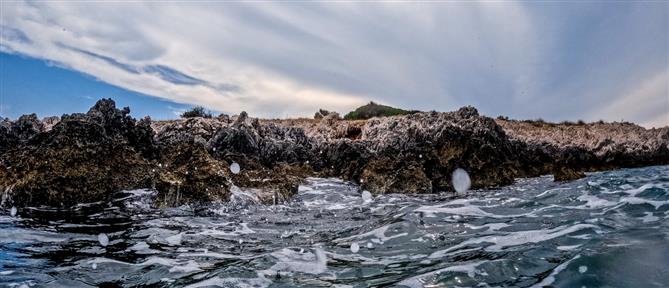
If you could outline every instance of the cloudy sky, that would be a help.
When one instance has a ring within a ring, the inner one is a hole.
[[[246,109],[251,115],[266,117],[310,116],[319,108],[346,112],[371,100],[410,109],[448,111],[464,105],[473,105],[488,116],[506,115],[517,119],[634,121],[648,127],[669,125],[669,4],[665,1],[445,2],[404,3],[394,2],[291,2],[285,3],[263,2],[242,3],[201,1],[196,3],[174,2],[170,4],[142,3],[53,1],[43,3],[2,1],[1,6],[0,85],[0,115],[12,117],[29,112],[56,115],[84,110],[99,97],[113,97],[123,105],[130,105],[134,115],[143,113],[158,118],[168,118],[191,105],[202,105],[212,110],[233,114]]]

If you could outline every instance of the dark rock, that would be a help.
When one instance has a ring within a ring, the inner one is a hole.
[[[227,124],[228,123],[230,123],[230,119],[229,115],[221,113],[221,114],[216,118],[220,121]]]
[[[243,111],[237,116],[233,124],[234,126],[238,126],[243,124],[247,121],[248,117],[248,116],[247,112]]]
[[[229,180],[230,173],[226,162],[216,160],[207,152],[205,146],[200,143],[179,143],[162,149],[158,167],[154,168],[157,174],[155,187],[159,192],[158,199],[160,206],[177,206],[189,203],[198,203],[216,201],[227,201],[230,196],[229,190],[230,184]]]
[[[18,120],[12,123],[10,127],[10,132],[12,136],[16,138],[20,141],[27,141],[35,135],[44,130],[44,126],[40,120],[38,119],[37,115],[33,113],[34,114],[24,115],[20,116]]]
[[[585,173],[582,172],[566,166],[556,166],[553,171],[554,181],[570,181],[580,179],[586,177]]]
[[[279,203],[294,195],[305,176],[332,176],[359,183],[361,187],[374,193],[431,193],[452,190],[451,174],[457,167],[468,171],[474,189],[509,185],[517,178],[553,174],[557,182],[582,178],[585,171],[664,164],[669,164],[669,128],[647,129],[624,123],[560,124],[532,121],[495,120],[482,116],[471,106],[447,113],[413,111],[409,114],[352,121],[341,120],[336,113],[323,110],[317,113],[323,119],[262,120],[249,117],[245,111],[232,119],[224,115],[214,118],[196,117],[170,121],[152,121],[148,117],[138,121],[130,117],[128,108],[117,109],[112,99],[102,99],[86,113],[77,113],[41,121],[34,115],[25,115],[14,121],[0,120],[0,191],[4,205],[30,206],[45,205],[67,208],[80,203],[109,200],[112,195],[123,189],[154,188],[158,191],[157,204],[163,206],[235,200],[235,195],[250,193],[261,203]],[[232,163],[240,164],[241,172],[234,175],[229,168]]]
[[[341,118],[337,112],[330,111],[322,109],[319,109],[319,111],[315,113],[314,118],[318,120],[328,117],[331,119],[340,120]]]
[[[60,121],[60,117],[56,116],[50,116],[42,119],[42,123],[44,124],[44,130],[47,131],[52,129],[52,127]]]
[[[116,109],[113,100],[100,100],[88,113],[67,115],[49,131],[40,132],[34,116],[21,119],[12,126],[20,132],[21,140],[26,140],[20,146],[0,155],[0,187],[6,195],[3,199],[11,199],[17,206],[28,206],[45,205],[67,207],[77,204],[104,200],[122,189],[149,186],[149,164],[136,149],[150,144],[138,139],[131,142],[132,134],[153,133],[149,131],[139,132],[148,128],[136,127],[133,119],[127,116],[129,111]]]

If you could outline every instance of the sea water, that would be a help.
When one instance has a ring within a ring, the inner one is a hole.
[[[65,214],[48,208],[20,208],[14,217],[9,209],[0,218],[0,286],[15,287],[138,287],[367,287],[371,286],[424,287],[669,287],[669,165],[588,174],[587,178],[565,183],[554,183],[551,176],[517,180],[516,184],[498,189],[469,191],[465,194],[446,193],[427,195],[384,194],[372,197],[354,185],[335,179],[308,179],[291,200],[279,205],[261,205],[252,200],[162,209],[151,207],[155,192],[145,190],[125,191],[112,203],[79,204],[74,213]]]

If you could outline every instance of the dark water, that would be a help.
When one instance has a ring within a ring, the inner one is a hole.
[[[418,196],[384,195],[365,202],[356,187],[335,179],[310,179],[291,202],[276,206],[257,205],[241,191],[235,191],[235,203],[161,210],[150,208],[152,193],[148,191],[132,191],[111,205],[93,203],[79,208],[79,214],[66,219],[51,210],[19,209],[18,217],[10,217],[7,210],[0,218],[0,285],[12,287],[46,286],[51,287],[125,286],[178,287],[365,287],[369,286],[432,287],[669,287],[669,165],[590,174],[587,178],[568,183],[553,183],[551,176],[520,180],[514,185],[497,190],[475,191],[456,197],[451,194]]]

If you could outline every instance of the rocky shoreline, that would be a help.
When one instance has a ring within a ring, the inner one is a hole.
[[[497,187],[512,184],[515,178],[553,174],[558,181],[581,178],[586,171],[669,164],[669,128],[647,129],[628,123],[553,124],[540,121],[523,121],[495,119],[479,115],[474,107],[465,107],[453,112],[426,112],[364,120],[341,120],[333,113],[314,119],[265,120],[250,117],[244,112],[235,117],[191,118],[167,121],[152,121],[148,118],[137,120],[130,117],[128,108],[118,109],[112,99],[102,99],[86,113],[77,113],[39,120],[36,115],[25,115],[14,121],[3,120],[0,124],[0,188],[2,207],[46,206],[69,208],[81,203],[107,201],[121,190],[151,188],[159,192],[155,205],[164,207],[215,201],[230,201],[238,190],[251,194],[264,203],[277,203],[287,199],[297,192],[298,185],[307,177],[337,177],[354,182],[373,193],[432,193],[453,190],[450,175],[457,167],[469,172],[473,189]],[[242,170],[234,174],[229,166],[237,162]]]

